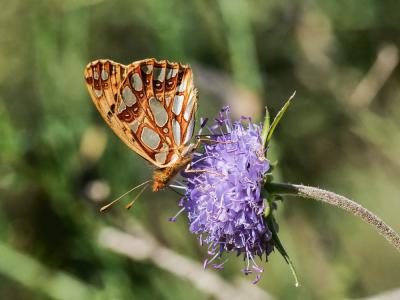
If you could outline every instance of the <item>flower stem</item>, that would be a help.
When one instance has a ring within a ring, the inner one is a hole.
[[[376,230],[383,236],[400,252],[400,236],[389,226],[377,216],[359,204],[343,196],[338,195],[332,192],[312,187],[292,184],[274,183],[269,183],[264,187],[271,193],[283,195],[292,195],[321,201],[340,208],[349,212],[359,217],[367,223],[375,227]]]

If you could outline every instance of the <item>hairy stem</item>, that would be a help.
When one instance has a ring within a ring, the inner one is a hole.
[[[400,252],[400,236],[389,226],[382,220],[374,214],[359,204],[345,197],[336,194],[332,192],[312,187],[292,184],[274,183],[268,183],[265,188],[271,193],[283,195],[292,195],[321,201],[340,208],[349,212],[359,217],[367,223],[375,227],[376,230],[383,236]]]

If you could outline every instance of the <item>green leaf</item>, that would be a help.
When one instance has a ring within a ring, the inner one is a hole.
[[[271,212],[271,208],[269,202],[265,199],[264,198],[264,203],[265,207],[264,212],[264,216],[266,219]]]
[[[267,224],[272,234],[272,238],[275,244],[276,249],[277,249],[284,259],[289,266],[295,281],[295,286],[298,287],[300,286],[298,279],[297,273],[293,264],[289,256],[283,246],[278,236],[276,228],[276,222],[274,217],[272,213],[270,213],[268,217],[267,219],[266,217]]]
[[[292,100],[296,93],[296,91],[295,91],[286,102],[274,119],[272,123],[268,128],[268,131],[266,135],[265,142],[263,138],[265,148],[267,147],[269,142],[276,127],[281,119],[288,108]],[[267,118],[266,116],[266,120],[268,117],[268,124],[269,122],[269,113]],[[264,133],[264,129],[266,128],[263,128],[263,130],[262,134]]]
[[[262,144],[265,145],[267,138],[268,133],[270,126],[270,116],[267,105],[265,108],[265,117],[263,127],[261,134]]]

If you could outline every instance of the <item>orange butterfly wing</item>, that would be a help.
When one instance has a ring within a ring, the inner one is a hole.
[[[88,89],[94,103],[103,118],[124,143],[141,156],[159,168],[165,168],[171,166],[186,155],[190,148],[190,140],[194,129],[195,115],[197,108],[197,95],[193,85],[192,72],[190,67],[166,61],[157,61],[153,59],[145,59],[126,66],[107,60],[98,60],[88,64],[84,73]]]

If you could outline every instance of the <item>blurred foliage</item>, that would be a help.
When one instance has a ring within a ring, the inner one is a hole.
[[[118,205],[104,215],[98,212],[99,206],[151,176],[151,167],[120,142],[102,121],[91,102],[84,83],[82,72],[87,63],[98,58],[109,58],[122,63],[150,57],[186,62],[199,67],[194,80],[205,69],[231,81],[233,90],[222,92],[233,96],[244,90],[248,93],[229,102],[235,108],[255,105],[251,99],[259,99],[259,121],[266,104],[275,114],[294,89],[297,95],[276,132],[271,147],[271,158],[280,160],[275,177],[285,181],[319,186],[346,195],[372,210],[399,231],[400,117],[400,73],[397,67],[400,42],[400,3],[396,1],[261,1],[193,0],[107,1],[97,0],[49,1],[1,1],[0,33],[0,299],[199,299],[210,298],[189,283],[170,274],[149,263],[130,260],[107,251],[98,245],[98,231],[104,224],[123,228],[126,219],[133,219],[140,223],[167,247],[201,263],[205,251],[189,233],[184,216],[172,224],[166,220],[178,210],[176,203],[179,196],[169,191],[145,194],[129,213]],[[303,200],[287,199],[279,206],[277,218],[280,225],[280,236],[297,267],[302,286],[295,288],[287,266],[277,254],[272,255],[259,286],[278,299],[330,299],[363,297],[398,287],[400,283],[400,260],[398,254],[367,225],[341,211]],[[200,84],[200,116],[212,116],[227,101],[211,88],[217,83]],[[240,260],[231,259],[220,275],[230,281],[240,276]],[[378,53],[383,53],[383,61],[377,60]],[[373,90],[363,94],[365,87]],[[367,85],[360,84],[367,77]]]

